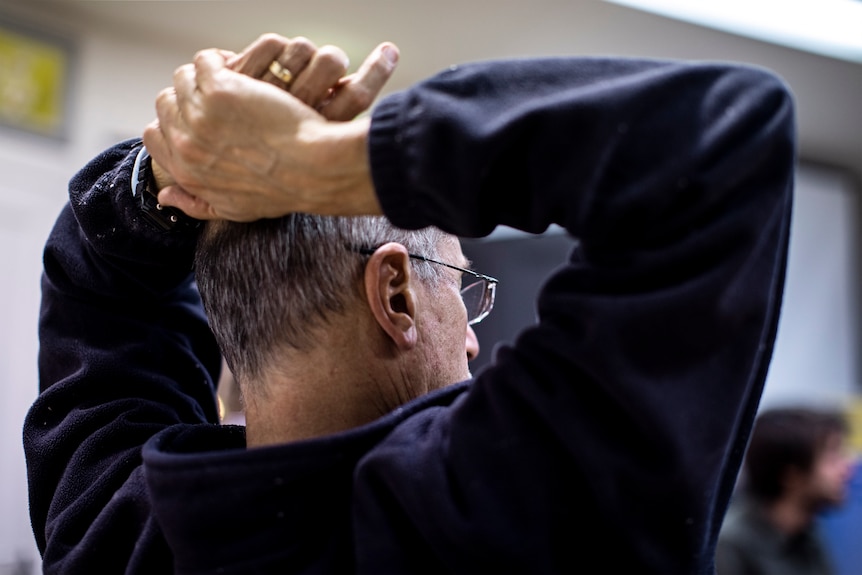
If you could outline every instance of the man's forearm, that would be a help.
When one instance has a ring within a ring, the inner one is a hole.
[[[48,571],[80,560],[91,567],[100,563],[95,543],[108,542],[148,546],[142,538],[147,511],[136,498],[143,491],[139,449],[157,431],[176,423],[218,422],[213,386],[220,370],[220,356],[190,278],[195,235],[166,234],[151,226],[132,197],[131,172],[141,142],[129,141],[106,152],[81,171],[70,183],[70,203],[58,219],[45,250],[39,357],[40,395],[25,419],[24,434],[33,528]],[[112,516],[109,532],[98,537],[93,526]],[[117,511],[132,506],[144,516],[127,516]],[[122,571],[122,565],[101,566]]]

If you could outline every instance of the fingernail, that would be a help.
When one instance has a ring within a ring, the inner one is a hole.
[[[383,47],[382,52],[387,61],[391,64],[397,64],[399,58],[399,54],[397,50],[392,46],[387,45]]]

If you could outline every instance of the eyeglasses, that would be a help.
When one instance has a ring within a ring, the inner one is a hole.
[[[489,314],[493,307],[495,299],[496,287],[500,280],[481,274],[471,270],[415,254],[407,253],[410,258],[454,269],[462,273],[462,286],[460,292],[467,314],[467,325],[474,325],[480,322]],[[375,250],[368,248],[358,248],[355,250],[364,255],[372,255]]]

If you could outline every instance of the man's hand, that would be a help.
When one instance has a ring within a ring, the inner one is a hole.
[[[232,70],[273,84],[284,89],[301,101],[320,112],[326,119],[336,121],[348,121],[369,108],[393,73],[397,64],[398,54],[397,48],[389,43],[382,44],[372,51],[356,73],[345,76],[349,63],[347,55],[339,48],[329,45],[318,48],[306,38],[300,37],[289,39],[273,34],[265,34],[239,54],[228,57],[226,66]],[[294,77],[288,86],[269,71],[270,64],[276,60]]]
[[[393,72],[398,58],[397,48],[387,43],[376,47],[356,73],[345,77],[347,57],[335,47],[316,48],[304,38],[289,40],[273,35],[264,35],[239,55],[213,49],[198,53],[193,64],[180,67],[174,75],[174,88],[164,90],[157,99],[158,120],[147,127],[143,138],[155,162],[162,204],[177,206],[191,216],[202,219],[224,218],[245,221],[299,211],[322,213],[380,213],[371,183],[365,148],[368,120],[342,124],[330,122],[348,120],[369,107]],[[287,87],[268,70],[275,59],[294,76]]]

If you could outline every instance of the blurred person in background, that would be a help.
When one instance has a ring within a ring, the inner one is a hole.
[[[840,412],[802,408],[777,408],[762,412],[757,418],[744,462],[740,493],[729,511],[720,535],[717,550],[717,570],[719,575],[827,575],[834,572],[832,563],[815,523],[818,514],[841,505],[846,497],[853,464],[847,445],[848,426]]]

